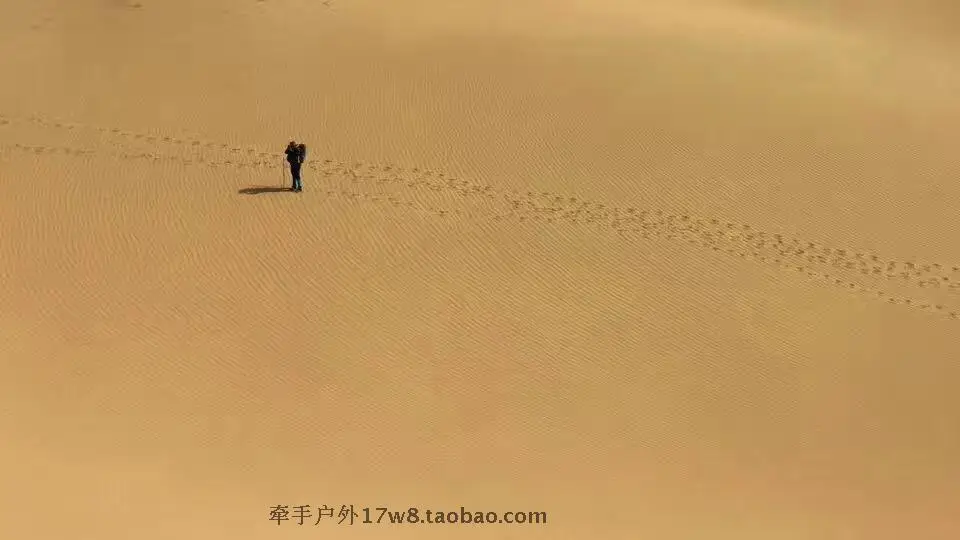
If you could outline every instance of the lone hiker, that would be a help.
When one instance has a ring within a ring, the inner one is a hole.
[[[301,170],[302,164],[305,159],[306,148],[304,144],[298,144],[294,141],[290,141],[285,151],[286,159],[290,165],[293,183],[291,190],[297,192],[302,191],[301,174]]]

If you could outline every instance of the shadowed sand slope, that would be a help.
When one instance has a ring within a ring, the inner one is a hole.
[[[951,539],[960,536],[960,407],[954,391],[960,370],[960,243],[957,239],[960,60],[949,24],[957,8],[929,0],[914,12],[890,1],[857,18],[854,2],[696,1],[597,2],[524,0],[483,2],[332,0],[0,2],[0,314],[0,536],[12,538],[262,539],[313,535],[361,538]],[[362,507],[404,510],[547,511],[547,525],[362,525]],[[309,145],[303,193],[291,193],[282,148],[292,137]],[[316,519],[316,508],[354,504],[360,514],[353,526]],[[273,505],[314,507],[304,526],[268,520]]]

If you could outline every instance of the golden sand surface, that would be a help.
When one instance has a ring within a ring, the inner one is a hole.
[[[0,538],[32,540],[313,539],[946,540],[960,538],[960,65],[960,5],[953,1],[641,0],[327,0],[0,0]],[[363,508],[399,511],[546,512],[546,524],[365,524]],[[291,138],[308,144],[303,193],[291,193],[282,150]],[[317,512],[324,506],[358,512],[353,525]],[[270,520],[271,506],[289,509],[288,521]],[[304,505],[313,513],[298,526],[294,507]]]

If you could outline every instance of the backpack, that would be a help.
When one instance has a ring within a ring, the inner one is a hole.
[[[305,162],[307,153],[306,145],[304,144],[299,144],[297,147],[297,151],[301,162]]]

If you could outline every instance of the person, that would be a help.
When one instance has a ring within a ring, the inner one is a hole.
[[[295,141],[290,141],[285,151],[286,159],[290,165],[293,183],[291,190],[295,192],[299,192],[302,191],[301,179],[301,167],[303,161],[300,148]]]

